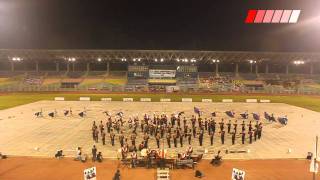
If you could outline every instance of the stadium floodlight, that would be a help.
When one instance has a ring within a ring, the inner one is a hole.
[[[301,65],[305,64],[305,62],[300,60],[299,60],[292,62],[296,65]]]
[[[68,60],[70,62],[75,62],[76,60],[77,59],[73,57],[69,57]]]
[[[193,62],[196,62],[196,59],[193,58],[189,61]]]
[[[76,60],[77,59],[73,57],[69,57],[68,60],[70,62],[75,62]]]
[[[251,64],[253,64],[257,63],[257,61],[251,60],[249,60],[250,65]]]
[[[18,57],[14,57],[10,59],[13,61],[19,61],[24,60],[22,58]]]
[[[221,61],[218,59],[212,59],[212,62],[215,63],[219,63]]]

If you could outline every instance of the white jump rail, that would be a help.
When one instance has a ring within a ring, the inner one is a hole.
[[[266,99],[262,99],[261,98],[260,103],[270,103],[272,101],[267,99]]]
[[[192,98],[182,98],[182,102],[192,102],[193,101]]]
[[[171,102],[171,99],[169,98],[162,98],[161,97],[160,102]]]
[[[112,98],[101,98],[101,101],[110,102],[112,101]]]
[[[249,103],[257,103],[259,101],[256,99],[246,99],[246,102]]]
[[[232,103],[233,101],[233,99],[222,99],[222,102],[227,103]]]
[[[140,98],[140,101],[143,102],[151,102],[151,98]]]
[[[212,102],[212,99],[202,99],[202,102]]]
[[[66,99],[63,97],[55,97],[54,100],[57,101],[64,101]]]
[[[123,101],[126,102],[133,102],[133,98],[123,98]]]
[[[92,99],[89,97],[80,97],[79,100],[82,101],[90,101]]]

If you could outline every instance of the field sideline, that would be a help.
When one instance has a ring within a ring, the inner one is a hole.
[[[221,102],[222,99],[232,99],[236,102],[244,102],[247,98],[262,99],[270,99],[274,103],[284,103],[304,108],[315,111],[320,112],[320,96],[301,96],[293,95],[295,96],[285,95],[281,96],[275,95],[222,95],[218,94],[214,95],[203,94],[205,95],[193,94],[150,94],[126,93],[122,94],[110,93],[103,94],[91,93],[76,93],[72,92],[70,93],[8,93],[0,95],[0,110],[9,108],[42,100],[53,100],[55,96],[60,96],[65,97],[66,100],[78,100],[82,96],[91,97],[91,100],[95,101],[99,101],[103,97],[110,97],[114,101],[122,101],[122,98],[129,97],[134,99],[134,101],[138,101],[142,98],[150,98],[154,101],[158,101],[162,98],[171,98],[171,101],[179,102],[183,98],[192,98],[194,102],[198,102],[204,98],[213,99],[213,102]]]

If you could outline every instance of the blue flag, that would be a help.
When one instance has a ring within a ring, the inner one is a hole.
[[[194,107],[194,112],[199,115],[200,115],[200,109],[196,107]]]

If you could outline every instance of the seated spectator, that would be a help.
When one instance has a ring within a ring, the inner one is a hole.
[[[100,151],[99,153],[98,153],[96,158],[98,162],[102,162],[103,159],[102,154]]]
[[[77,150],[77,152],[75,160],[77,161],[86,162],[87,158],[87,155],[82,155],[82,152],[81,147],[78,147]]]
[[[219,150],[217,155],[211,160],[210,164],[215,165],[219,165],[221,163],[222,157],[220,155],[220,150]]]
[[[55,158],[59,159],[63,157],[64,155],[63,156],[63,151],[62,150],[58,150],[56,154],[55,153]]]
[[[7,157],[8,156],[4,155],[0,152],[0,159],[6,159]]]
[[[81,161],[81,156],[82,154],[81,147],[78,147],[77,150],[77,152],[75,160]]]

